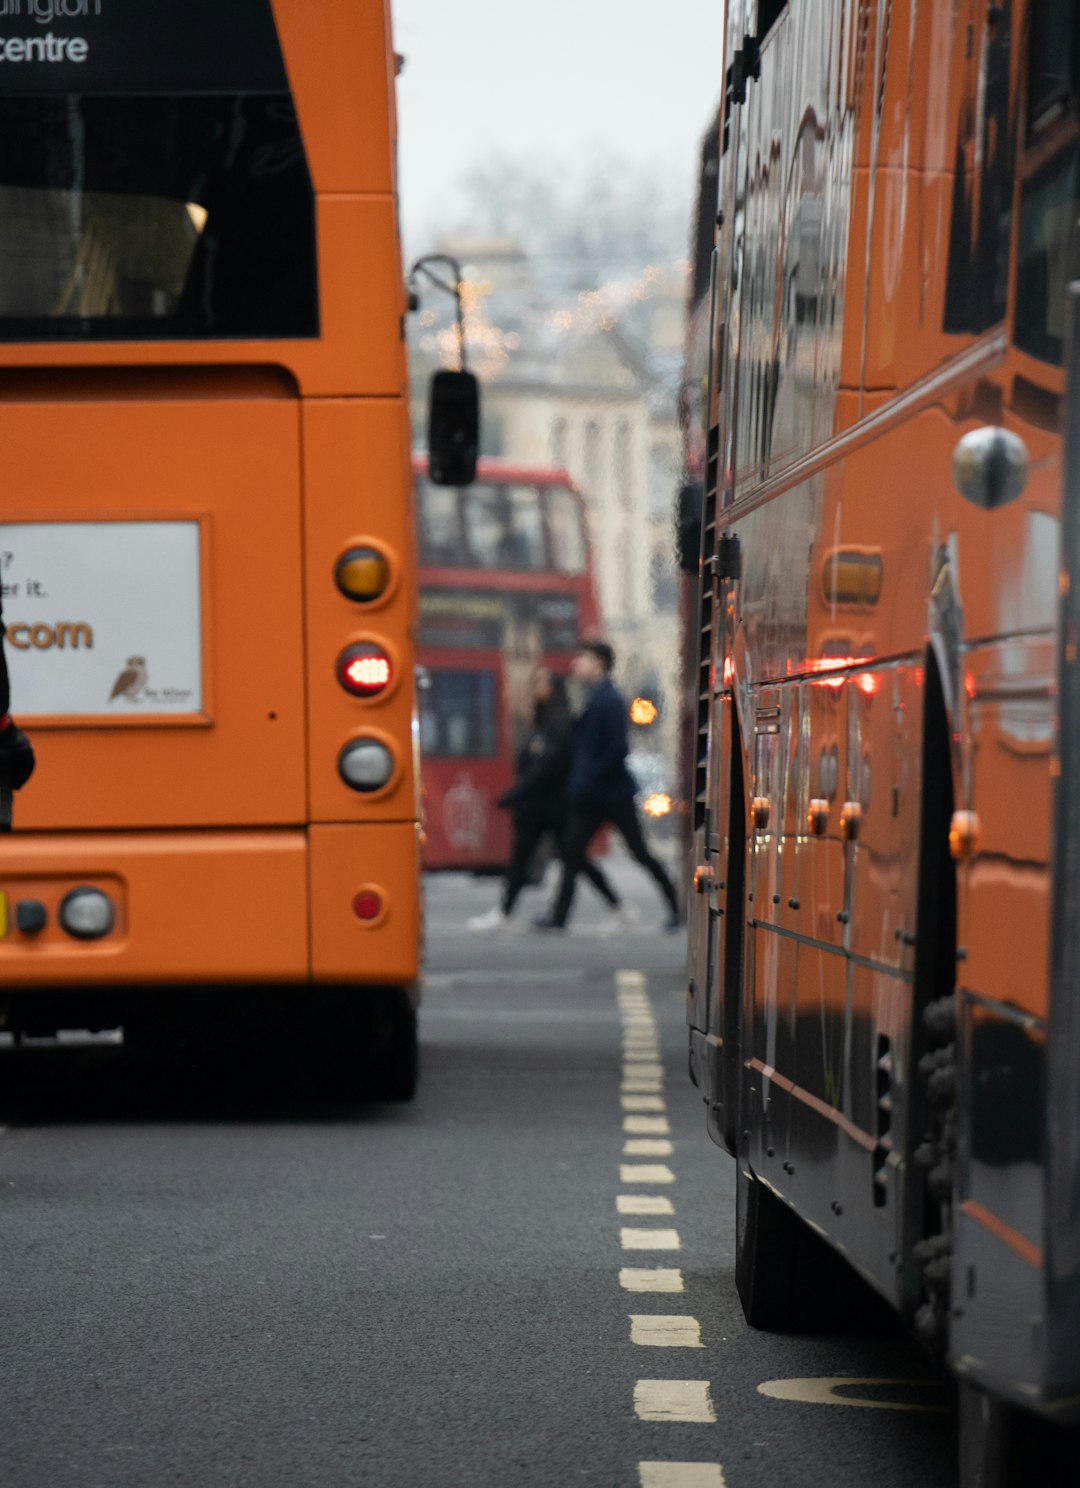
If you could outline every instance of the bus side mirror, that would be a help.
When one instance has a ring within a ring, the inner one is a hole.
[[[700,560],[703,489],[700,482],[687,482],[680,487],[677,497],[676,516],[677,529],[678,563],[682,572],[697,575]]]
[[[429,479],[436,486],[466,486],[475,480],[479,441],[479,388],[477,378],[468,371],[439,370],[433,375],[430,394],[428,435]]]

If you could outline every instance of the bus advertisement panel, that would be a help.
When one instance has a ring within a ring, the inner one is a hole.
[[[1031,1480],[1020,1449],[1037,1413],[1060,1422],[1080,1420],[1080,960],[1076,865],[1080,824],[1077,493],[1080,390],[1080,222],[1080,14],[1074,0],[1016,0],[991,6],[740,1],[729,5],[698,622],[701,746],[696,752],[689,984],[690,1060],[712,1134],[738,1161],[737,1282],[748,1320],[762,1326],[794,1326],[815,1298],[837,1315],[848,1292],[832,1278],[840,1255],[870,1281],[961,1380],[961,1480],[965,1488]]]
[[[532,675],[538,664],[566,673],[579,640],[595,630],[599,618],[582,499],[564,472],[484,459],[479,462],[476,484],[466,489],[432,487],[421,458],[416,473],[420,552],[420,661],[425,673],[421,701],[425,848],[424,867],[495,871],[504,868],[510,855],[510,820],[495,802],[513,781],[515,756],[529,734],[532,714]]]
[[[401,319],[406,306],[395,213],[393,56],[386,0],[169,1],[138,8],[97,0],[53,10],[51,21],[8,7],[0,69],[0,432],[6,458],[0,524],[0,577],[15,706],[34,737],[40,763],[0,857],[0,1012],[10,1031],[155,1023],[170,1008],[212,1023],[228,989],[276,987],[292,1016],[381,1043],[380,1066],[397,1094],[413,1086],[418,955],[418,789],[413,760],[415,569]]]

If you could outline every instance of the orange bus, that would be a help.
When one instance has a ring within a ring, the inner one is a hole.
[[[696,769],[688,1014],[691,1064],[712,1137],[737,1159],[737,1284],[747,1318],[758,1326],[793,1326],[812,1301],[838,1315],[846,1292],[831,1279],[840,1257],[866,1278],[959,1378],[961,1484],[983,1488],[1042,1479],[1037,1452],[1078,1448],[1047,1424],[1080,1422],[1080,660],[1080,300],[1080,132],[1080,12],[1074,0],[924,5],[912,0],[730,0],[728,15],[702,540],[697,698],[703,720]]]
[[[0,845],[0,1015],[12,1033],[121,1024],[133,1030],[181,1013],[211,1027],[243,986],[294,1019],[374,1054],[387,1091],[407,1097],[415,1083],[419,913],[412,631],[417,613],[402,329],[406,306],[394,195],[394,58],[387,0],[157,0],[152,7],[86,0],[63,7],[7,7],[0,40],[0,436],[4,454],[0,572],[14,705],[38,747],[39,771],[18,802],[15,833]]]

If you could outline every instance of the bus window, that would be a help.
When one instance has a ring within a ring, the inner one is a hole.
[[[473,758],[491,758],[497,754],[495,695],[495,679],[492,671],[474,670],[438,670],[431,673],[430,686],[421,695],[421,742],[424,753],[430,757]]]
[[[0,341],[312,336],[318,334],[313,193],[294,107],[288,95],[225,97],[10,97],[0,101]]]
[[[1017,346],[1042,361],[1061,365],[1064,353],[1065,288],[1080,267],[1080,149],[1074,141],[1024,184],[1021,203],[1014,338]]]
[[[422,561],[438,566],[462,566],[464,559],[461,525],[461,508],[465,492],[455,488],[435,486],[423,478],[417,478],[417,490],[420,524],[420,545]]]
[[[537,488],[521,486],[478,486],[471,487],[466,497],[466,531],[471,560],[482,568],[536,571],[545,567],[542,521]]]
[[[557,571],[567,575],[579,575],[585,572],[586,550],[580,509],[572,493],[564,487],[549,487],[547,492],[549,527],[552,550],[552,560]]]
[[[1028,91],[1028,107],[1029,127],[1034,132],[1066,101],[1080,64],[1080,24],[1077,19],[1075,0],[1044,0],[1043,4],[1033,7],[1031,19],[1031,43]]]

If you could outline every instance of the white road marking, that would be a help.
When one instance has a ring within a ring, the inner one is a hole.
[[[821,1405],[908,1411],[923,1411],[940,1412],[949,1408],[943,1404],[931,1402],[906,1402],[844,1396],[834,1393],[838,1388],[865,1387],[924,1387],[937,1388],[937,1381],[865,1377],[812,1377],[766,1381],[757,1387],[759,1393],[774,1399]]]
[[[641,1078],[635,1076],[623,1079],[620,1088],[623,1093],[658,1093],[663,1091],[663,1080],[652,1078]]]
[[[676,1268],[621,1268],[619,1275],[620,1285],[627,1291],[645,1292],[680,1293],[684,1291],[684,1284],[681,1270]]]
[[[661,1117],[642,1115],[626,1115],[623,1120],[623,1130],[628,1133],[641,1134],[670,1135],[670,1125],[666,1117]]]
[[[727,1488],[722,1467],[718,1464],[681,1462],[643,1461],[639,1463],[640,1488]]]
[[[671,1199],[661,1195],[631,1194],[616,1196],[616,1207],[619,1214],[661,1214],[670,1215],[675,1213]]]
[[[709,1382],[705,1380],[638,1380],[634,1390],[634,1409],[639,1418],[645,1420],[713,1423],[717,1420],[709,1394]]]
[[[621,1095],[621,1102],[624,1111],[652,1111],[661,1112],[666,1110],[666,1103],[660,1096],[650,1095]]]
[[[630,1315],[631,1329],[631,1341],[636,1345],[656,1347],[704,1348],[700,1335],[700,1325],[697,1319],[686,1315],[670,1315],[649,1314],[645,1315]]]
[[[625,1250],[677,1250],[682,1247],[678,1231],[674,1229],[654,1229],[622,1227],[620,1231],[621,1246]]]
[[[651,1138],[631,1138],[624,1143],[623,1156],[641,1157],[648,1156],[656,1157],[672,1156],[674,1152],[674,1146],[671,1140]]]
[[[660,1063],[647,1063],[634,1061],[636,1062],[624,1062],[623,1069],[624,1076],[629,1076],[645,1078],[663,1078],[665,1073],[664,1065]]]
[[[620,1164],[619,1175],[620,1183],[668,1184],[675,1182],[675,1175],[667,1164]]]
[[[644,986],[646,979],[643,972],[636,970],[619,970],[614,973],[615,982],[618,987]]]

